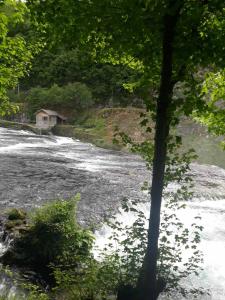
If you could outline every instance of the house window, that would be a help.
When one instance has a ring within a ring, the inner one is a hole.
[[[48,119],[47,115],[46,117],[45,115],[43,118],[43,122],[44,120],[46,122]]]

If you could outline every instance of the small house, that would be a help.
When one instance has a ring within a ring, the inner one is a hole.
[[[40,109],[35,113],[36,117],[36,127],[37,127],[41,129],[48,129],[58,124],[63,124],[66,120],[66,118],[55,111],[51,110],[44,109]]]

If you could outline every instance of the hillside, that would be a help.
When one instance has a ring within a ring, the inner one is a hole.
[[[73,125],[61,125],[54,128],[53,131],[54,134],[59,135],[77,138],[82,140],[91,142],[99,146],[109,148],[113,148],[117,149],[121,147],[113,144],[113,139],[115,132],[116,128],[118,128],[118,131],[123,132],[130,136],[134,141],[139,142],[143,140],[147,135],[141,127],[140,124],[140,113],[144,110],[136,108],[129,107],[127,108],[113,108],[95,109],[87,111],[78,115],[74,115]],[[151,136],[148,134],[149,138]]]

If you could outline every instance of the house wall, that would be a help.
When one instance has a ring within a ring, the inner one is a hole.
[[[49,122],[50,126],[55,126],[57,123],[57,116],[50,116],[49,119],[50,117],[50,121]]]
[[[55,116],[49,116],[47,113],[43,112],[38,112],[40,113],[36,114],[36,126],[39,128],[47,129],[48,128],[56,125],[57,123],[57,117]]]

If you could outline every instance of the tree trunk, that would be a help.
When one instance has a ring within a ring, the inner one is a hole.
[[[158,247],[158,243],[160,224],[160,217],[162,197],[164,182],[165,165],[167,152],[167,142],[169,134],[170,122],[170,107],[174,85],[172,80],[173,62],[173,43],[177,21],[179,14],[179,9],[176,14],[170,15],[165,15],[164,20],[163,45],[161,76],[159,95],[157,102],[156,129],[155,136],[155,146],[153,162],[153,172],[151,192],[151,205],[148,234],[148,245],[142,269],[137,286],[137,294],[136,299],[141,300],[155,300],[161,291],[159,285],[157,287],[157,269]]]

